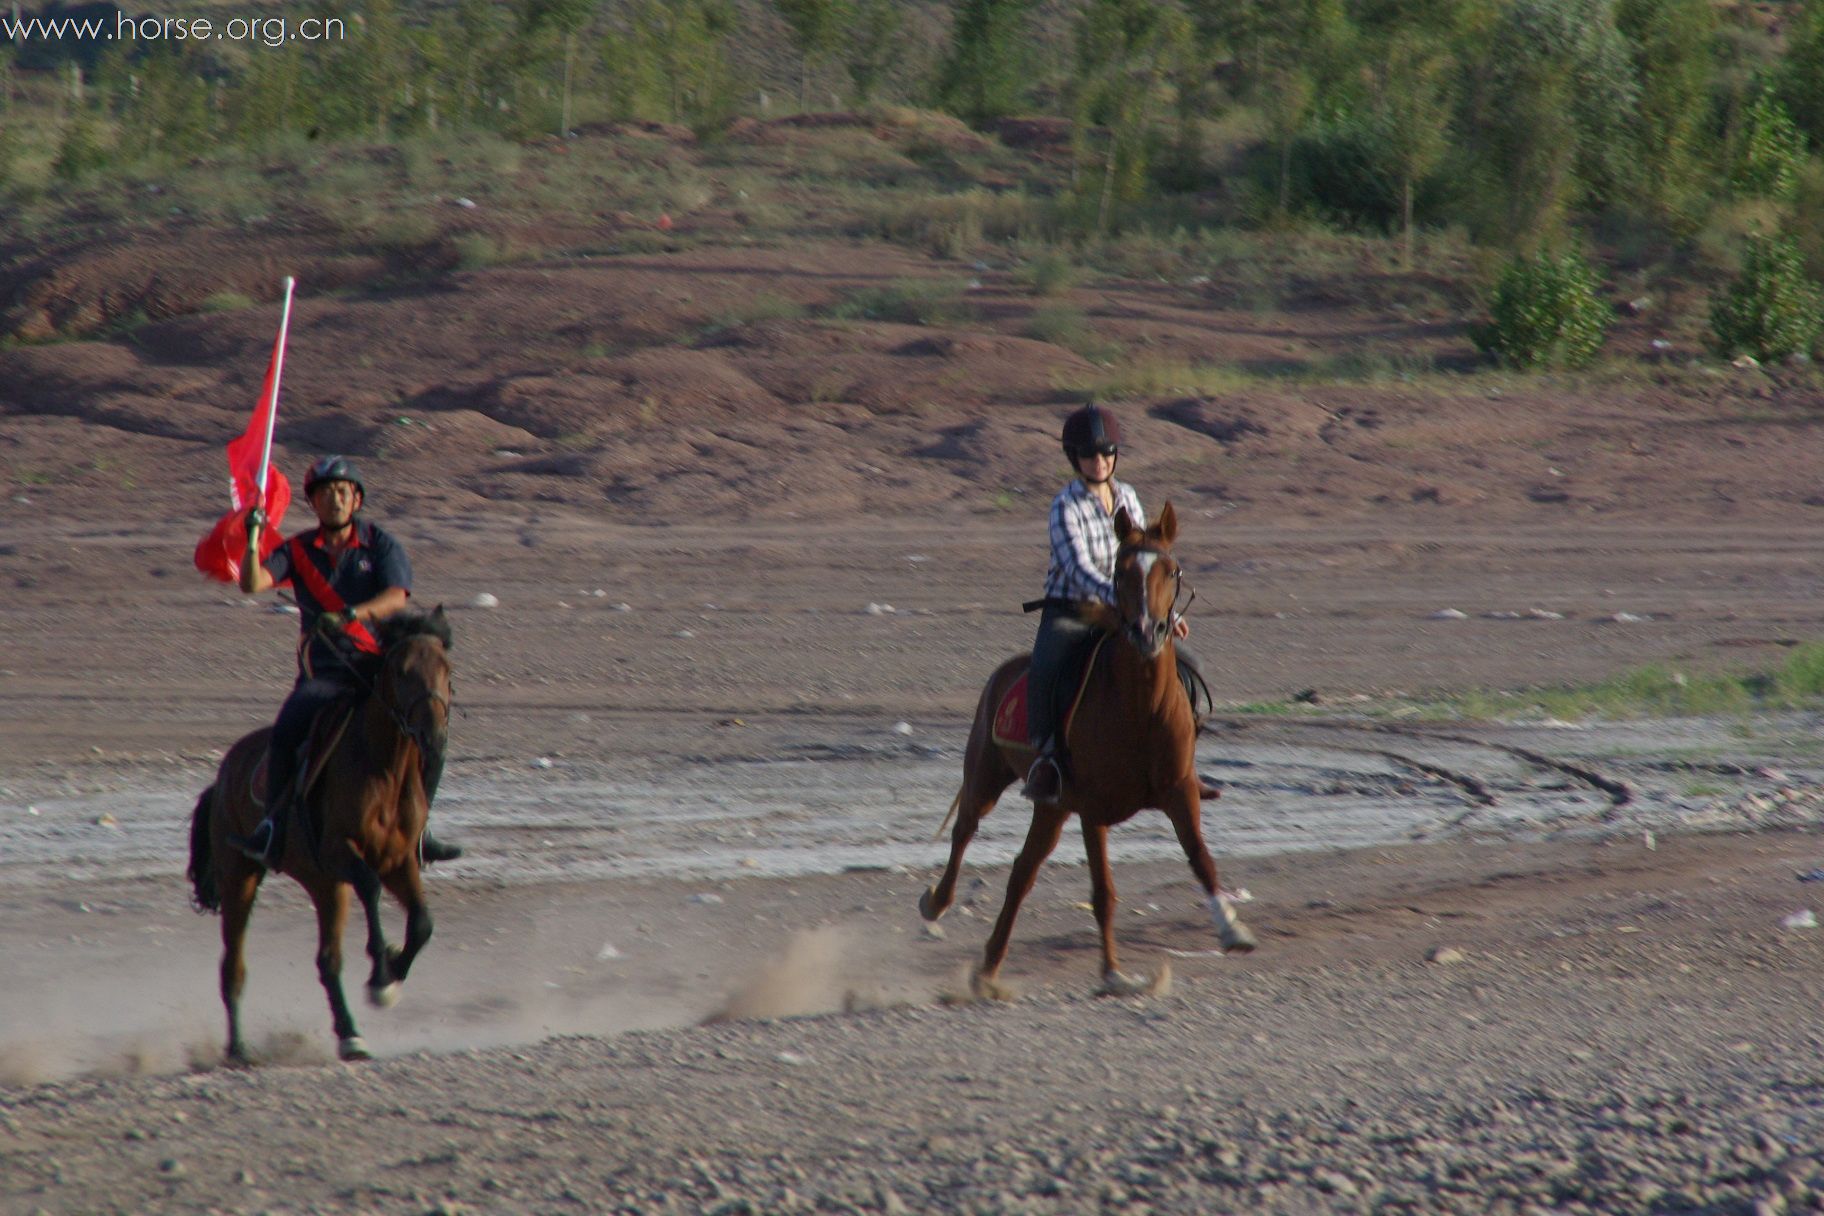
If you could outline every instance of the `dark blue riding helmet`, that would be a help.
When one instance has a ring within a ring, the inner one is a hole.
[[[360,475],[352,461],[340,454],[320,458],[309,469],[304,484],[304,495],[308,498],[319,484],[334,481],[346,481],[352,483],[365,499],[365,488]]]

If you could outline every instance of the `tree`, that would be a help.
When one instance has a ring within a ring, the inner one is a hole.
[[[568,131],[573,120],[572,98],[577,42],[595,7],[594,0],[516,0],[515,9],[516,22],[525,58],[533,64],[554,54],[558,61],[560,74],[559,134]]]
[[[1824,151],[1824,0],[1803,0],[1799,12],[1789,28],[1786,49],[1779,71],[1778,94],[1795,124],[1806,136],[1815,150]]]
[[[800,57],[800,80],[799,105],[801,110],[807,108],[810,71],[812,62],[831,54],[840,44],[855,16],[852,0],[772,0],[773,6],[786,23],[794,46]]]
[[[935,91],[941,105],[978,127],[1013,113],[1025,98],[1030,75],[1030,57],[1026,35],[1027,21],[1039,0],[962,0],[957,4],[948,52],[940,67]]]
[[[1079,160],[1091,154],[1092,126],[1102,128],[1096,228],[1107,231],[1116,199],[1138,194],[1147,167],[1147,147],[1158,110],[1167,100],[1167,83],[1190,53],[1190,27],[1177,7],[1158,0],[1091,0],[1078,19],[1074,78],[1073,133]]]
[[[1613,0],[1513,0],[1499,9],[1478,62],[1468,65],[1472,90],[1466,113],[1469,138],[1482,167],[1482,182],[1503,201],[1501,227],[1506,237],[1520,246],[1551,237],[1569,207],[1579,202],[1600,204],[1624,197],[1637,175],[1633,131],[1638,102],[1638,85],[1628,45],[1614,22]]]
[[[1410,269],[1413,259],[1414,202],[1415,184],[1435,171],[1448,147],[1447,131],[1451,115],[1451,90],[1454,61],[1442,44],[1421,30],[1403,30],[1392,35],[1385,44],[1376,106],[1389,158],[1400,188],[1404,264]]]
[[[602,40],[602,58],[609,74],[611,106],[623,116],[657,116],[673,122],[703,123],[723,116],[731,103],[731,87],[725,46],[736,25],[735,11],[726,0],[629,0],[620,13],[620,24]]]
[[[1709,140],[1707,133],[1715,71],[1712,54],[1717,22],[1710,0],[1618,0],[1616,23],[1629,42],[1640,86],[1637,133],[1646,197],[1661,218],[1688,230],[1696,221],[1697,201],[1710,174],[1706,170]]]
[[[902,49],[898,44],[903,25],[903,16],[895,0],[859,0],[851,26],[850,52],[846,66],[858,102],[865,105],[872,101],[893,64],[899,59]]]

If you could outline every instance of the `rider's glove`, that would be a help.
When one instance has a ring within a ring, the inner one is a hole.
[[[316,617],[315,627],[319,633],[332,636],[343,632],[353,624],[356,618],[354,609],[350,608],[339,611],[321,613]]]

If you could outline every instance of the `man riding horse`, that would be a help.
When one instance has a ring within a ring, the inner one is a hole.
[[[411,564],[401,544],[385,530],[359,516],[365,500],[364,484],[353,463],[344,456],[325,456],[311,466],[303,487],[320,524],[278,546],[263,565],[259,559],[265,514],[257,505],[247,513],[247,548],[241,565],[240,588],[250,595],[290,582],[300,611],[299,676],[276,718],[267,757],[267,813],[250,836],[229,836],[228,843],[272,870],[284,856],[284,837],[302,778],[300,757],[319,711],[363,685],[361,671],[380,651],[371,627],[407,606],[412,580]],[[420,847],[425,861],[449,860],[461,855],[460,848],[435,841],[427,830]],[[422,774],[427,810],[441,776],[443,758],[426,754]]]
[[[1054,497],[1049,514],[1050,561],[1042,601],[1042,613],[1031,657],[1027,714],[1030,740],[1037,753],[1021,793],[1040,805],[1055,805],[1061,795],[1068,762],[1059,729],[1061,678],[1071,658],[1092,631],[1077,608],[1084,601],[1115,603],[1114,564],[1119,544],[1114,521],[1123,507],[1135,528],[1145,528],[1146,517],[1133,487],[1114,478],[1122,441],[1121,427],[1110,411],[1090,404],[1069,415],[1061,434],[1063,450],[1077,476]],[[1180,615],[1172,625],[1177,639],[1188,637],[1188,623]]]

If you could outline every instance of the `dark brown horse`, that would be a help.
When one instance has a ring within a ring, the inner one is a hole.
[[[1067,735],[1072,772],[1058,807],[1035,807],[1026,840],[1011,869],[1005,901],[972,981],[977,995],[1002,998],[1007,994],[998,982],[1018,910],[1073,812],[1081,821],[1091,878],[1093,907],[1101,935],[1104,992],[1123,995],[1146,988],[1118,971],[1113,928],[1116,899],[1107,852],[1108,829],[1148,807],[1165,811],[1205,896],[1225,951],[1250,951],[1257,943],[1220,891],[1216,867],[1201,835],[1201,782],[1194,768],[1195,719],[1178,676],[1172,633],[1181,570],[1169,551],[1178,533],[1173,507],[1167,502],[1155,524],[1144,531],[1132,525],[1124,510],[1117,515],[1116,604],[1086,609],[1092,621],[1113,635],[1094,659]],[[952,808],[956,815],[949,861],[940,881],[919,900],[925,919],[936,921],[951,905],[963,855],[982,819],[1034,758],[1030,746],[996,741],[992,722],[1005,694],[1028,669],[1030,655],[1005,661],[991,676],[979,702],[965,755],[963,783]]]
[[[316,908],[319,938],[316,966],[329,1002],[343,1060],[369,1058],[346,1003],[341,982],[341,942],[352,888],[365,910],[368,953],[374,964],[366,988],[375,1007],[391,1005],[415,958],[431,936],[432,920],[423,897],[418,846],[428,813],[420,756],[444,754],[450,707],[449,626],[441,608],[427,615],[403,614],[382,623],[383,654],[342,733],[329,737],[313,732],[313,746],[326,749],[310,760],[311,775],[304,797],[294,800],[280,868],[305,888]],[[225,843],[229,833],[247,834],[263,815],[250,787],[271,733],[269,726],[240,738],[223,758],[215,784],[202,792],[192,818],[189,875],[198,909],[222,913],[224,946],[219,981],[228,1021],[227,1060],[236,1065],[250,1062],[240,1029],[239,1003],[245,981],[244,938],[265,868]],[[378,898],[384,886],[406,908],[406,937],[402,950],[385,942]]]

